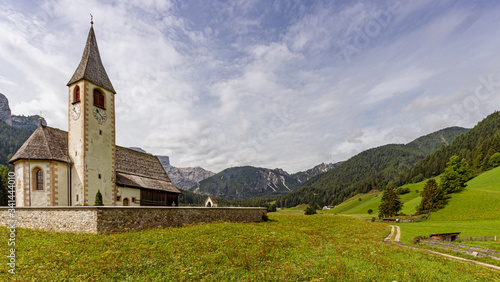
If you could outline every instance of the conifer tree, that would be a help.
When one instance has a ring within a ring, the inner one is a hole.
[[[383,194],[379,208],[379,218],[388,217],[396,216],[403,207],[403,204],[400,199],[399,195],[396,193],[393,187],[389,186]]]
[[[98,192],[97,192],[95,197],[95,201],[94,205],[97,206],[104,206],[101,192],[100,191],[99,189]]]
[[[448,198],[442,189],[437,183],[434,179],[429,179],[426,183],[422,192],[421,193],[422,199],[420,204],[417,209],[417,214],[423,214],[429,212],[433,212],[438,210],[444,207],[446,199]]]

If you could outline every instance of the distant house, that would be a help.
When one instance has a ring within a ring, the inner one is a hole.
[[[218,203],[215,197],[209,196],[206,200],[204,205],[206,206],[204,207],[217,207],[218,205]]]
[[[399,222],[399,219],[391,218],[383,218],[383,222]]]

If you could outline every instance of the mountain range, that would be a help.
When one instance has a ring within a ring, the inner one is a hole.
[[[358,193],[364,193],[374,190],[382,190],[389,185],[398,187],[406,182],[406,174],[417,163],[433,152],[449,145],[459,136],[466,133],[469,129],[458,127],[450,127],[421,137],[407,144],[390,144],[366,150],[356,155],[344,162],[337,168],[317,178],[313,178],[294,191],[290,193],[282,199],[289,207],[305,203],[314,203],[321,206],[328,205],[336,205]]]
[[[226,199],[239,199],[261,197],[280,195],[286,194],[298,188],[304,182],[315,176],[326,172],[340,165],[340,163],[332,164],[326,164],[322,163],[306,171],[290,174],[280,168],[271,169],[248,166],[236,167],[228,168],[206,179],[200,181],[198,185],[191,187],[188,191],[204,195],[208,195]]]
[[[490,166],[490,159],[493,154],[500,152],[500,113],[495,112],[480,122],[472,129],[457,127],[451,127],[420,137],[407,144],[390,144],[366,150],[343,162],[332,164],[321,164],[309,170],[292,174],[278,168],[272,169],[248,166],[228,168],[216,174],[200,167],[186,168],[178,168],[171,165],[169,156],[157,156],[175,185],[186,192],[186,199],[195,199],[198,204],[203,197],[208,195],[235,201],[239,201],[250,198],[280,197],[278,202],[291,206],[307,203],[312,203],[320,206],[337,204],[358,193],[365,193],[372,190],[382,190],[389,186],[396,186],[420,181],[425,178],[435,176],[443,172],[449,157],[456,155],[467,160],[477,173],[484,171]],[[39,116],[16,116],[11,114],[7,98],[0,93],[0,164],[6,165],[6,163],[39,124]],[[141,148],[132,148],[144,152]]]
[[[342,165],[319,178],[306,183],[301,187],[282,198],[279,202],[291,206],[307,203],[315,205],[336,205],[359,193],[366,193],[374,189],[382,190],[389,186],[397,187],[409,183],[415,183],[443,173],[450,158],[456,156],[467,161],[475,175],[479,174],[491,168],[494,163],[493,158],[500,153],[500,112],[495,112],[486,117],[470,130],[464,128],[452,127],[421,137],[406,145],[391,144],[367,150],[345,161]]]

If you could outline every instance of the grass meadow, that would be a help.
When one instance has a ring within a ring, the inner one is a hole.
[[[432,214],[426,222],[398,223],[402,233],[401,241],[412,245],[412,238],[419,236],[428,236],[432,233],[438,233],[461,232],[460,236],[470,236],[474,237],[487,236],[500,236],[500,167],[483,173],[468,182],[468,187],[462,191],[453,194],[444,209]],[[373,217],[377,217],[382,193],[359,194],[330,210],[323,213],[337,213],[364,219],[369,219]],[[400,196],[404,205],[402,212],[406,214],[413,214],[422,199],[417,191],[422,191],[426,181],[402,186],[410,188],[410,192]],[[461,245],[475,246],[500,251],[500,241],[462,241]],[[500,265],[499,261],[488,260],[489,263]],[[374,210],[371,215],[367,214],[368,209]],[[459,255],[471,259],[471,256]],[[439,182],[439,176],[435,179]]]
[[[419,251],[415,251],[383,243],[390,230],[387,224],[373,223],[346,216],[322,215],[305,216],[270,213],[270,222],[254,223],[217,223],[107,235],[55,233],[22,229],[17,229],[16,242],[16,275],[6,273],[6,263],[2,264],[3,270],[0,275],[1,281],[64,281],[68,280],[79,281],[116,280],[141,281],[319,281],[490,281],[500,278],[500,272],[474,265],[450,260]],[[0,228],[1,238],[7,238],[7,228]],[[3,253],[7,253],[8,247],[6,241],[0,246]]]

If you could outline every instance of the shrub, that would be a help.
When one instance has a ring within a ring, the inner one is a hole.
[[[407,187],[400,187],[396,189],[396,193],[400,195],[406,194],[410,192],[410,189]]]
[[[270,212],[276,212],[277,210],[277,208],[275,204],[271,203],[270,203],[267,208],[267,211]]]
[[[411,183],[417,183],[422,181],[423,179],[424,181],[424,175],[421,173],[411,179]]]
[[[372,217],[371,222],[375,222],[376,218],[374,217]]]
[[[315,210],[312,206],[309,205],[305,210],[305,215],[312,215],[317,214],[316,208]]]
[[[416,236],[418,237],[414,237],[412,240],[413,243],[416,244],[420,243],[421,240],[426,239],[427,239],[427,237],[421,236]]]
[[[95,197],[95,201],[94,205],[97,206],[104,206],[101,192],[100,191],[99,189],[98,192],[97,192]]]
[[[269,220],[267,214],[265,214],[262,216],[262,220],[266,222]]]
[[[472,178],[472,172],[469,165],[465,159],[460,160],[459,156],[452,156],[447,164],[445,171],[440,177],[441,181],[440,185],[443,191],[447,194],[453,193],[459,191],[463,189],[467,186],[466,182]]]
[[[493,167],[497,167],[500,166],[500,153],[496,152],[498,153],[496,153],[491,156],[489,161],[491,166]]]
[[[360,201],[362,201],[362,198],[357,199]]]
[[[374,211],[371,209],[370,208],[367,212],[369,213],[367,214],[370,214]]]

